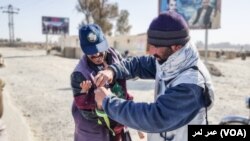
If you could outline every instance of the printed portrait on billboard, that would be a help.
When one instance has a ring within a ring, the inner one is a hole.
[[[205,28],[212,29],[216,29],[220,28],[220,24],[221,6],[221,0],[159,0],[159,13],[169,11],[175,11],[182,15],[184,17],[188,24],[191,29],[207,29]]]
[[[47,17],[43,16],[42,19],[42,33],[45,34],[54,34],[56,35],[69,34],[69,18],[55,17]]]

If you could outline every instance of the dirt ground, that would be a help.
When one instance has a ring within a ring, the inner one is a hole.
[[[5,81],[6,85],[4,89],[4,95],[7,99],[5,103],[5,106],[9,104],[14,107],[15,110],[4,110],[4,121],[6,125],[8,137],[10,141],[22,141],[24,140],[17,139],[18,133],[26,134],[29,137],[22,137],[35,141],[73,141],[73,136],[74,126],[73,119],[71,114],[72,94],[70,86],[70,75],[78,61],[77,59],[71,59],[48,55],[47,56],[44,50],[21,48],[6,48],[0,47],[0,53],[3,55],[6,67],[0,69],[0,77]],[[220,77],[213,76],[212,78],[215,88],[215,101],[214,106],[209,112],[209,120],[211,124],[217,124],[223,116],[236,114],[248,116],[248,109],[246,109],[244,101],[246,96],[250,96],[249,85],[250,87],[250,58],[248,58],[244,61],[239,59],[229,60],[220,60],[208,61],[220,69],[224,76]],[[154,81],[144,80],[138,80],[136,81],[128,81],[129,91],[135,98],[135,101],[153,101],[153,95]],[[138,136],[134,130],[130,129],[132,134],[133,141],[139,141]],[[18,129],[15,123],[22,123]],[[9,112],[14,112],[18,114],[13,114]],[[11,118],[6,116],[11,114]]]

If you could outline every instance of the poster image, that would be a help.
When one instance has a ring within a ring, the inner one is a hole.
[[[165,12],[168,11],[175,11],[182,15],[185,19],[189,25],[190,29],[207,29],[205,28],[212,29],[216,29],[220,28],[221,5],[221,0],[159,0],[159,13]]]
[[[69,18],[55,17],[49,17],[43,16],[42,19],[42,33],[45,34],[52,34],[56,35],[69,34]]]

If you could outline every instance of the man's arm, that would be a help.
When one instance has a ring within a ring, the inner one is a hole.
[[[150,56],[143,56],[139,57],[133,57],[130,59],[124,60],[120,63],[122,64],[113,64],[109,66],[114,72],[115,74],[116,79],[121,79],[125,78],[128,79],[138,77],[144,79],[151,79],[155,78],[156,70],[156,66],[154,57]]]
[[[118,63],[110,65],[106,70],[98,72],[98,73],[95,77],[94,81],[97,87],[99,87],[103,86],[107,83],[111,83],[113,79],[129,79],[137,77],[144,79],[154,79],[156,74],[156,66],[155,59],[151,56],[143,56],[139,57],[135,57],[121,61],[122,62],[118,64]]]
[[[97,96],[96,100],[98,105],[103,107],[104,111],[108,114],[109,117],[120,123],[128,126],[135,129],[147,132],[157,132],[170,131],[178,128],[186,124],[192,120],[203,106],[203,98],[202,94],[203,90],[202,88],[196,85],[192,84],[181,84],[171,88],[165,91],[165,94],[160,95],[157,99],[155,103],[136,103],[132,101],[128,101],[118,98],[114,96],[110,95],[104,97],[100,92],[95,91]]]

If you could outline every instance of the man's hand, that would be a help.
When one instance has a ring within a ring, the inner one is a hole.
[[[109,90],[104,87],[99,87],[94,91],[95,95],[95,100],[97,104],[97,108],[100,109],[102,109],[102,102],[105,97],[110,94],[111,94],[110,90]]]
[[[108,69],[101,71],[100,70],[96,76],[95,75],[94,81],[96,86],[99,87],[103,87],[105,84],[110,83],[113,81],[114,74],[113,70],[112,70],[108,68]]]

